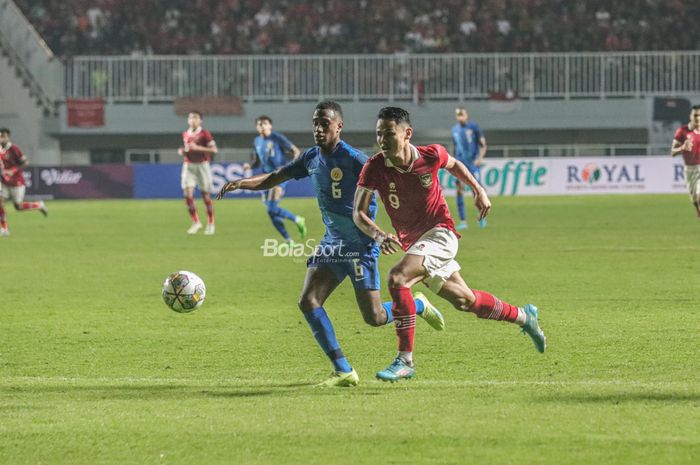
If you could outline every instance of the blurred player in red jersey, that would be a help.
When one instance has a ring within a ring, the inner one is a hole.
[[[207,211],[208,219],[204,234],[212,236],[215,232],[215,228],[213,206],[211,197],[212,181],[212,176],[209,162],[214,154],[218,152],[216,144],[211,133],[202,127],[202,114],[197,111],[193,111],[188,114],[188,129],[182,132],[183,146],[178,149],[178,153],[184,158],[181,176],[181,184],[189,213],[194,222],[187,231],[188,234],[196,234],[202,226],[197,213],[194,198],[194,188],[199,187]]]
[[[398,353],[394,361],[384,370],[377,373],[378,378],[385,381],[396,381],[414,376],[413,353],[415,322],[415,306],[409,288],[421,281],[433,291],[450,302],[458,310],[475,313],[479,318],[508,321],[519,325],[532,339],[538,352],[545,352],[546,339],[538,324],[538,310],[533,304],[517,307],[500,300],[490,293],[470,289],[459,273],[460,267],[455,258],[458,248],[458,235],[440,186],[438,172],[442,167],[472,189],[481,220],[490,212],[491,204],[483,188],[465,166],[454,158],[440,145],[414,146],[410,142],[413,132],[408,112],[398,107],[386,107],[379,111],[376,129],[377,142],[381,150],[366,163],[360,175],[354,203],[354,222],[363,232],[376,240],[385,254],[393,254],[401,247],[406,253],[390,271],[388,284],[393,303],[392,311],[399,343]],[[398,236],[382,231],[367,213],[374,190],[379,194]]]
[[[675,133],[671,151],[672,156],[682,155],[684,163],[684,170],[686,182],[688,187],[691,201],[695,207],[698,218],[700,218],[700,105],[694,105],[691,110],[689,123],[678,128]]]
[[[4,199],[12,201],[17,211],[25,211],[38,210],[45,216],[49,213],[43,201],[33,202],[24,202],[26,187],[23,171],[23,167],[27,166],[28,162],[20,148],[12,143],[10,138],[11,132],[8,128],[0,128],[0,175],[2,187],[2,194],[0,197],[0,236],[9,236],[9,231],[6,219],[6,212],[4,206]]]

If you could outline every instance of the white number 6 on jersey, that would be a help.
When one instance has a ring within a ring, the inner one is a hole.
[[[342,192],[340,188],[340,183],[338,182],[332,182],[331,188],[332,196],[333,198],[337,199],[342,197]]]

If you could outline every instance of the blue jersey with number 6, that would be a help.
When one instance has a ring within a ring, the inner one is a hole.
[[[353,221],[353,204],[358,178],[364,164],[368,159],[367,155],[341,140],[330,155],[322,155],[320,147],[315,146],[307,150],[299,157],[282,168],[283,173],[296,179],[310,177],[314,186],[318,203],[326,230],[322,244],[343,244],[350,249],[358,251],[370,250],[378,256],[378,249],[374,241],[357,228]],[[377,204],[373,195],[369,211],[372,219],[376,218]]]

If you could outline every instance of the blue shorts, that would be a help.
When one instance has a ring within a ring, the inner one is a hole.
[[[326,254],[318,252],[311,256],[307,261],[307,267],[324,267],[330,269],[335,275],[340,283],[347,277],[350,278],[355,289],[366,290],[380,290],[380,281],[378,265],[378,258],[370,253],[355,253],[346,251],[342,251],[342,256],[335,253]],[[323,243],[318,247],[324,247]]]

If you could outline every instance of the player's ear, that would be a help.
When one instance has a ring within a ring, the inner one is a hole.
[[[405,132],[405,136],[406,140],[410,140],[412,136],[413,130],[411,126],[407,126]]]

